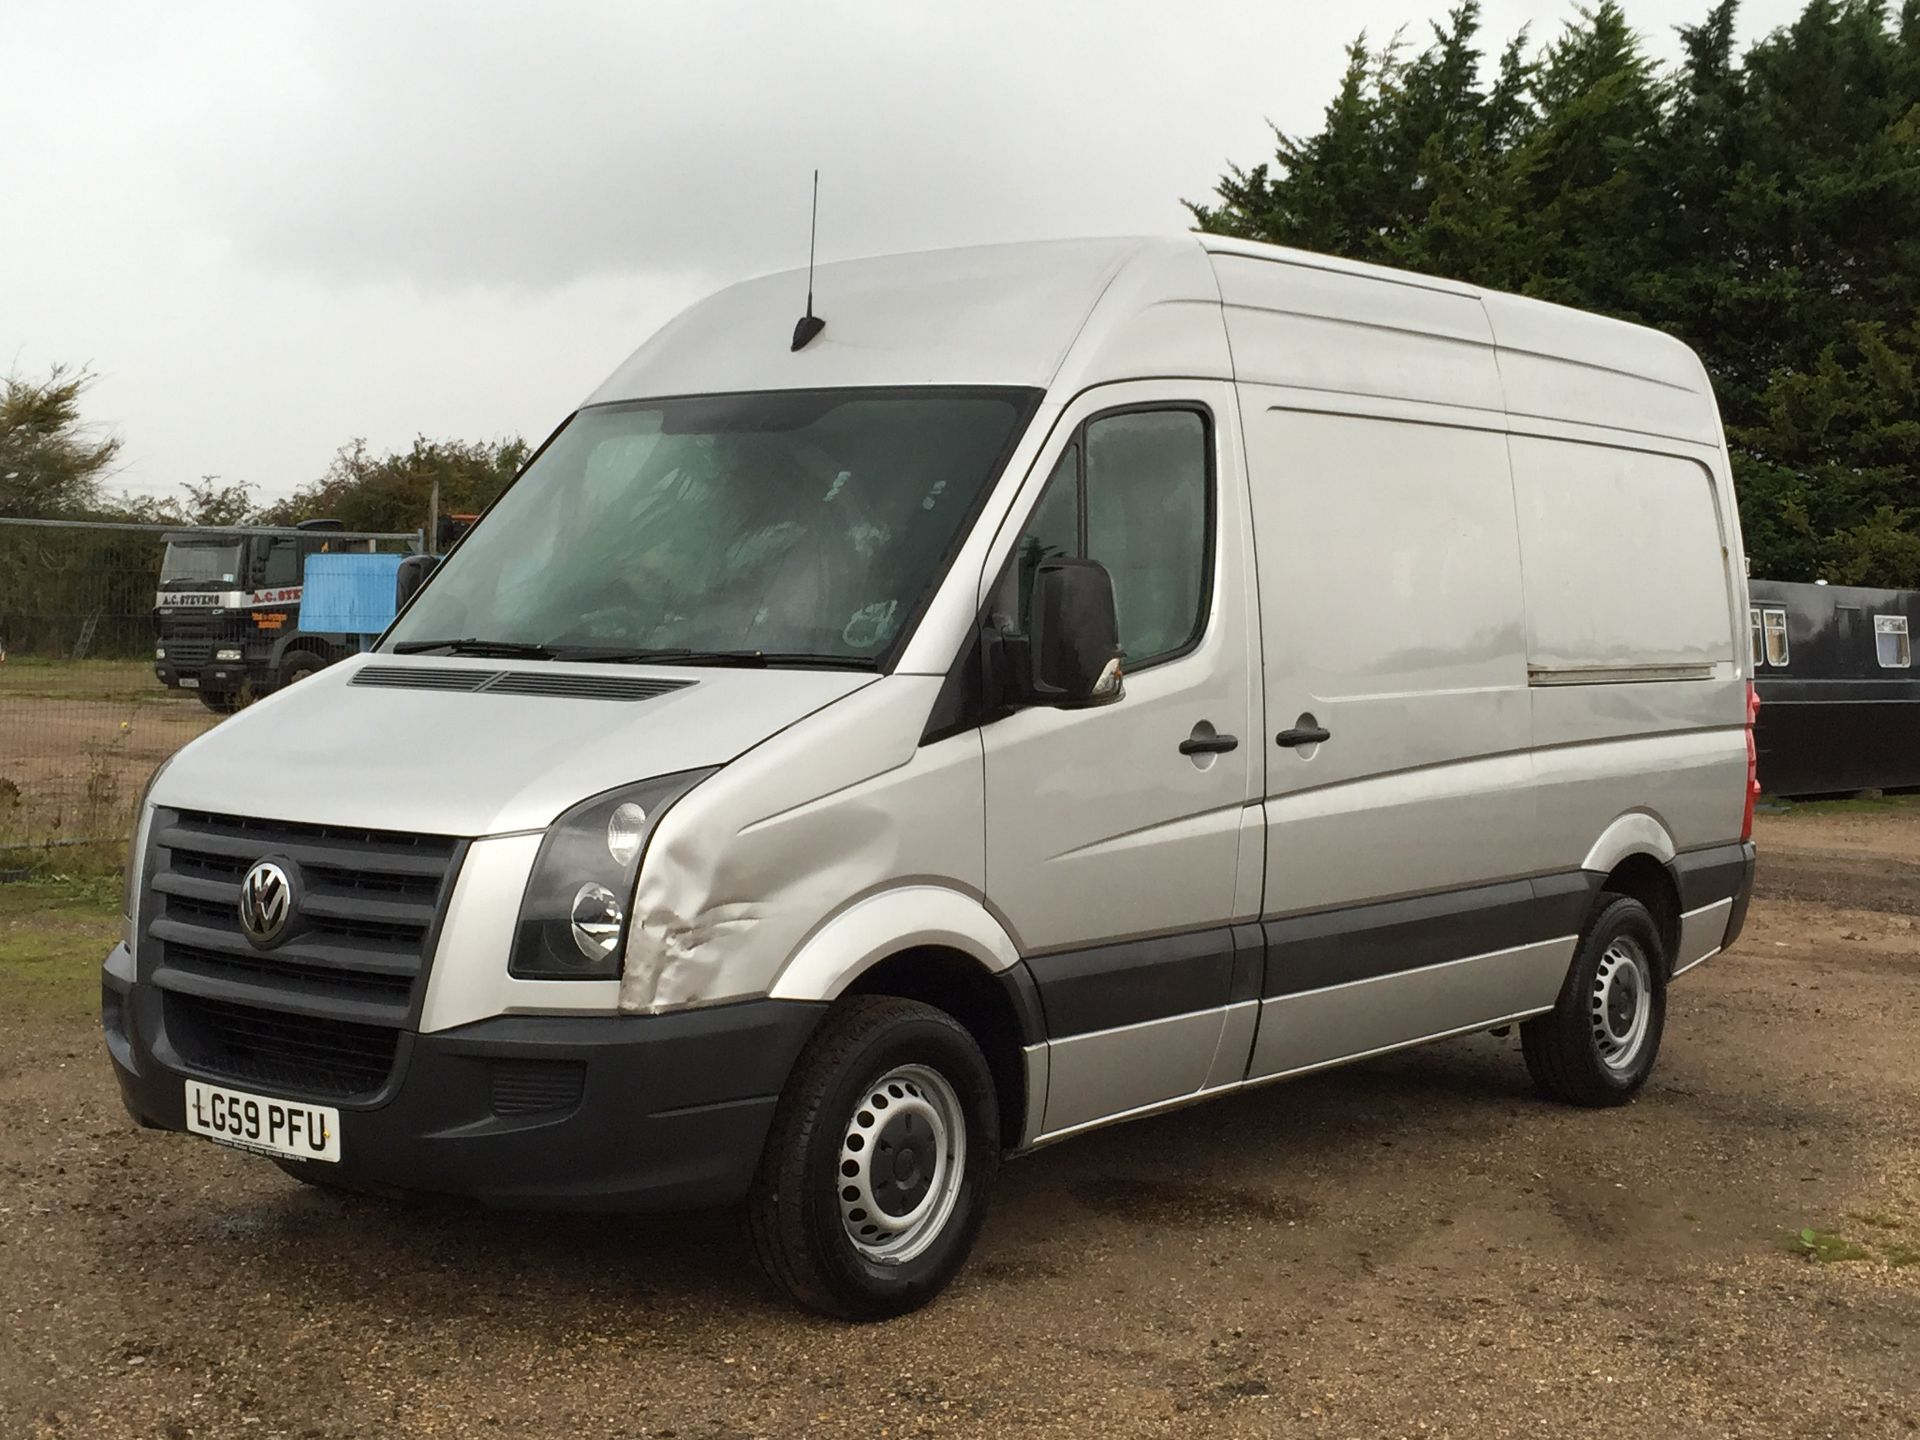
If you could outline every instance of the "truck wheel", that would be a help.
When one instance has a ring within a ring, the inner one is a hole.
[[[202,704],[211,711],[220,715],[230,715],[242,708],[244,697],[241,691],[218,691],[202,688],[196,692]]]
[[[326,658],[309,651],[295,651],[284,657],[279,670],[279,687],[283,689],[324,668],[328,662]]]
[[[998,1110],[991,1070],[971,1035],[951,1017],[927,1004],[886,996],[857,996],[839,1003],[810,1041],[781,1097],[747,1204],[747,1230],[756,1258],[768,1275],[802,1306],[846,1319],[873,1320],[904,1314],[935,1298],[963,1263],[984,1220],[999,1157]]]
[[[1521,1025],[1524,1059],[1537,1089],[1550,1098],[1588,1108],[1626,1104],[1651,1074],[1663,1033],[1666,1005],[1666,959],[1657,925],[1646,907],[1631,897],[1610,897],[1587,926],[1555,1009]]]

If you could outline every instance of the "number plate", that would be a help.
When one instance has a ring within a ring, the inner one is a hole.
[[[180,677],[178,683],[181,688],[192,689],[198,689],[200,684],[198,677]]]
[[[338,1111],[333,1108],[251,1094],[189,1080],[185,1082],[186,1117],[189,1130],[228,1145],[257,1153],[293,1159],[334,1163],[341,1159]]]

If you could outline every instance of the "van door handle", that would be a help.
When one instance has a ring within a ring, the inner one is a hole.
[[[1291,748],[1322,743],[1330,739],[1330,732],[1323,727],[1315,725],[1291,728],[1276,735],[1276,743],[1282,747]]]
[[[1203,733],[1196,730],[1195,734],[1179,743],[1178,750],[1183,755],[1214,754],[1232,752],[1239,744],[1237,737],[1229,734]]]

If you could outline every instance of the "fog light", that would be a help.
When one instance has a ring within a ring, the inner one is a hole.
[[[576,891],[571,908],[571,934],[580,953],[590,961],[602,961],[611,956],[617,943],[624,918],[620,905],[612,892],[600,884],[586,883]]]
[[[215,658],[220,661],[238,661],[242,659],[242,651],[237,648],[221,648],[216,651]]]

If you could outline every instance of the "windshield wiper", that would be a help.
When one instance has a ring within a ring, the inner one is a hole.
[[[748,668],[789,667],[864,670],[878,670],[878,661],[869,657],[782,651],[701,649],[682,647],[641,648],[594,647],[556,647],[553,658],[570,661],[613,663],[642,663],[729,666]]]
[[[465,638],[399,642],[389,648],[396,654],[413,654],[441,651],[451,655],[466,655],[511,658],[553,659],[557,652],[545,645],[526,642]]]

